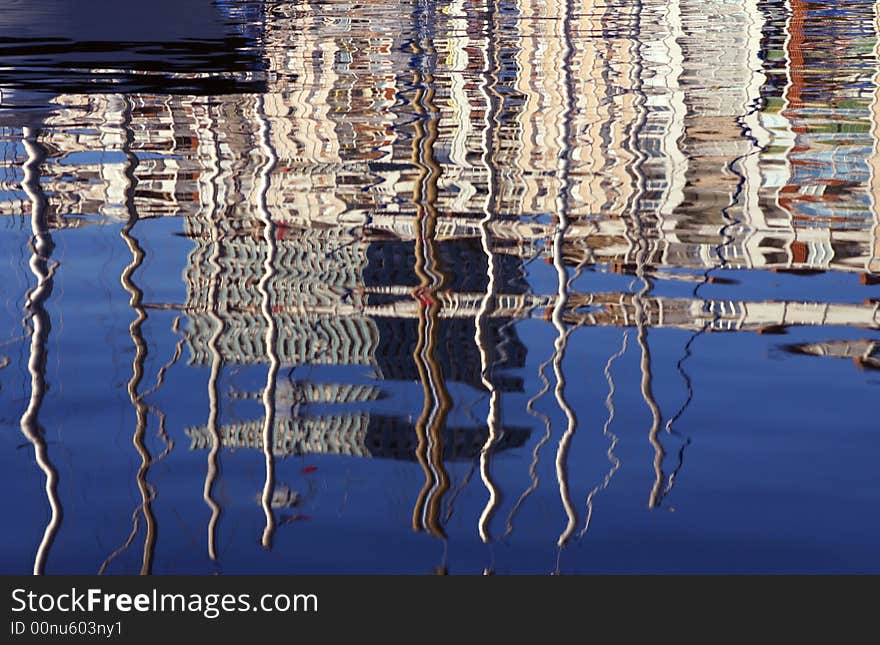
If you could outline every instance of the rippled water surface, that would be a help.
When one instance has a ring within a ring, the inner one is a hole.
[[[8,0],[0,14],[0,464],[3,572],[224,573],[880,572],[880,423],[880,144],[879,5],[868,1],[740,0],[378,0],[364,3],[209,0],[98,1]]]

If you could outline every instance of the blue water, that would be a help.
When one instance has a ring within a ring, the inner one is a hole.
[[[153,10],[41,0],[12,3],[0,16],[0,255],[4,266],[0,288],[0,509],[6,528],[0,563],[3,573],[595,573],[880,572],[877,396],[880,388],[880,99],[878,5],[866,2],[613,2],[584,6],[558,1],[464,2],[153,2]]]

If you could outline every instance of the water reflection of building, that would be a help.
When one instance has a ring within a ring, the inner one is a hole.
[[[639,274],[646,279],[702,280],[693,273],[715,268],[858,271],[875,281],[879,254],[877,58],[858,54],[877,43],[876,19],[865,2],[853,27],[811,27],[821,6],[793,0],[695,3],[691,0],[604,3],[572,16],[561,1],[518,0],[501,11],[455,0],[444,7],[402,5],[399,15],[382,15],[368,5],[348,6],[338,20],[327,21],[318,6],[276,7],[256,33],[267,64],[266,92],[212,96],[63,94],[38,137],[50,160],[42,166],[49,226],[177,216],[193,245],[185,271],[184,302],[148,302],[145,307],[181,309],[187,320],[186,344],[191,365],[216,367],[226,365],[362,366],[393,391],[425,385],[426,413],[419,423],[371,411],[376,390],[317,379],[301,384],[298,412],[268,400],[265,418],[224,424],[217,419],[188,431],[194,448],[254,447],[274,456],[314,452],[417,459],[436,472],[439,460],[425,456],[432,439],[442,445],[441,460],[471,459],[525,443],[525,430],[506,427],[496,438],[497,415],[467,427],[446,423],[443,390],[451,382],[496,397],[521,391],[526,349],[511,321],[526,317],[553,319],[563,330],[578,325],[636,326],[643,329],[670,326],[692,330],[766,330],[789,325],[880,326],[878,303],[774,302],[673,297],[648,293],[559,293],[525,279],[527,259],[552,256],[553,238],[564,215],[566,230],[558,244],[566,271],[576,265]],[[0,214],[24,215],[31,204],[6,181]],[[400,20],[431,7],[414,46]],[[850,355],[830,344],[809,354]],[[805,76],[804,66],[824,72]]]
[[[632,262],[634,244],[628,214],[637,207],[647,228],[650,266],[699,268],[716,265],[720,231],[724,229],[726,262],[731,266],[857,270],[870,269],[876,226],[871,185],[874,67],[865,57],[850,57],[838,68],[822,48],[865,49],[875,38],[870,15],[849,33],[811,32],[808,6],[799,1],[719,6],[713,13],[725,28],[702,30],[699,15],[686,2],[646,3],[640,8],[609,6],[578,17],[577,34],[602,33],[602,38],[574,38],[574,65],[579,69],[574,141],[561,140],[557,26],[552,19],[561,9],[554,3],[533,6],[523,0],[490,41],[475,29],[476,9],[442,11],[436,27],[440,129],[436,145],[441,172],[437,198],[439,240],[475,238],[494,167],[493,244],[498,255],[531,255],[551,231],[558,182],[554,167],[563,149],[573,149],[572,222],[567,258],[625,267]],[[380,242],[389,235],[409,243],[414,235],[411,203],[398,199],[414,182],[405,105],[409,92],[399,71],[409,64],[393,18],[365,10],[364,16],[327,25],[315,9],[272,12],[260,36],[271,78],[262,109],[269,123],[273,147],[284,161],[273,170],[266,203],[273,212],[303,229],[331,223],[349,235]],[[246,201],[254,179],[237,174],[256,164],[253,98],[228,96],[209,102],[189,98],[137,95],[130,118],[139,157],[137,199],[142,215],[208,215],[212,198],[207,177],[216,163],[225,178],[235,173],[239,191],[218,196]],[[123,217],[124,162],[116,156],[121,145],[121,101],[112,95],[66,94],[43,135],[52,163],[46,166],[53,210],[65,217],[103,215]],[[493,90],[502,102],[498,125],[485,122]],[[837,132],[813,129],[817,113],[840,125]],[[802,75],[801,64],[828,69],[822,80]],[[3,213],[20,213],[26,206],[21,199],[2,202]],[[52,127],[77,117],[84,127],[75,130]],[[494,63],[497,78],[474,84]],[[812,33],[817,47],[805,54],[803,42]],[[495,46],[496,63],[486,57]]]

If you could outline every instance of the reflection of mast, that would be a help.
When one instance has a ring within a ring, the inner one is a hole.
[[[637,189],[630,200],[630,208],[632,212],[633,232],[636,244],[636,262],[635,277],[642,282],[642,288],[634,294],[632,299],[637,330],[637,339],[642,355],[640,363],[642,395],[651,412],[652,422],[649,432],[649,441],[654,450],[654,464],[655,480],[649,498],[649,507],[654,507],[663,482],[662,463],[665,454],[658,437],[661,424],[661,413],[654,397],[652,387],[651,358],[648,343],[648,322],[645,307],[645,299],[653,288],[652,279],[645,273],[650,251],[648,237],[643,219],[647,219],[647,211],[643,210],[640,197],[644,196],[646,179],[643,167],[646,157],[639,145],[639,137],[643,135],[648,111],[645,105],[647,98],[639,75],[643,68],[642,42],[636,36],[632,46],[636,54],[632,71],[635,93],[640,99],[636,105],[640,114],[633,125],[627,142],[634,156],[630,168]]]
[[[661,413],[653,393],[651,356],[648,341],[648,328],[643,299],[652,287],[651,279],[645,275],[644,262],[646,253],[639,252],[636,274],[643,282],[643,287],[634,297],[635,312],[637,331],[637,339],[641,352],[640,368],[641,372],[641,389],[642,395],[651,412],[652,421],[649,433],[649,441],[654,450],[654,459],[653,464],[655,479],[649,498],[648,506],[653,509],[658,503],[664,476],[662,469],[662,463],[665,456],[665,451],[659,439],[659,434],[661,426]],[[640,243],[644,243],[644,236],[640,235]]]
[[[26,320],[30,325],[31,339],[28,368],[31,378],[31,392],[27,407],[20,420],[21,431],[34,448],[36,462],[45,476],[45,492],[52,513],[36,552],[33,568],[34,575],[44,574],[47,557],[61,524],[63,512],[57,490],[58,474],[49,457],[43,431],[39,424],[38,418],[46,388],[46,346],[52,325],[44,304],[52,292],[54,271],[57,265],[49,262],[54,245],[49,231],[47,219],[48,201],[40,183],[40,167],[46,156],[45,150],[37,141],[38,132],[26,127],[23,131],[23,145],[27,155],[27,160],[23,167],[22,187],[31,202],[31,225],[32,237],[29,244],[31,255],[29,266],[38,283],[27,292],[25,300]]]
[[[419,494],[413,512],[413,529],[427,531],[436,537],[446,538],[439,518],[443,496],[449,487],[449,478],[443,464],[443,446],[442,433],[451,402],[436,354],[437,330],[441,305],[436,295],[446,281],[439,267],[436,248],[437,186],[441,170],[435,158],[434,146],[437,140],[439,112],[434,103],[434,79],[432,71],[436,57],[428,24],[434,17],[427,0],[418,16],[420,32],[414,44],[415,55],[418,60],[413,103],[417,116],[414,126],[413,161],[420,171],[413,198],[416,208],[415,270],[421,284],[413,294],[419,304],[418,338],[413,356],[424,391],[424,407],[416,423],[418,442],[416,456],[425,473],[426,481]]]
[[[527,401],[526,409],[529,414],[541,419],[545,429],[544,433],[533,449],[532,458],[529,469],[530,485],[521,495],[513,507],[507,519],[504,537],[508,536],[513,530],[513,519],[525,501],[539,487],[539,478],[537,470],[540,458],[540,451],[552,436],[552,427],[550,417],[534,409],[534,404],[550,390],[550,382],[545,373],[546,366],[551,362],[552,358],[539,365],[538,375],[543,384],[543,388]]]
[[[487,258],[487,287],[475,320],[475,343],[480,355],[481,370],[480,374],[482,383],[489,393],[487,419],[488,435],[480,453],[480,476],[490,496],[478,520],[478,531],[483,542],[490,542],[489,523],[500,501],[500,490],[492,480],[490,470],[493,450],[499,438],[499,393],[491,375],[490,341],[486,339],[486,322],[495,303],[496,277],[495,257],[491,249],[490,232],[488,226],[497,207],[497,198],[500,188],[496,183],[497,164],[493,154],[490,159],[489,150],[495,151],[495,135],[500,104],[497,88],[498,62],[494,39],[495,35],[495,5],[493,0],[487,4],[487,48],[483,55],[485,80],[480,87],[486,106],[482,136],[483,162],[487,170],[487,195],[483,217],[480,221],[480,237],[482,249]]]
[[[739,178],[728,203],[721,211],[726,223],[718,230],[722,241],[714,250],[720,265],[707,267],[700,282],[694,286],[692,293],[697,300],[699,290],[712,281],[710,274],[728,263],[723,248],[734,241],[734,236],[727,233],[727,229],[741,223],[728,214],[742,202],[742,220],[746,223],[748,232],[742,243],[744,260],[752,267],[756,257],[760,256],[761,233],[767,230],[769,225],[759,200],[762,178],[759,163],[770,142],[770,134],[760,118],[761,90],[767,78],[762,69],[763,64],[760,57],[763,22],[755,0],[747,0],[742,8],[747,18],[746,44],[749,79],[744,91],[741,114],[737,119],[744,139],[751,145],[751,149],[742,153],[728,164],[727,168]],[[653,496],[655,507],[670,493],[683,466],[685,451],[691,441],[689,437],[676,430],[675,426],[693,400],[694,390],[692,381],[684,366],[691,356],[696,339],[712,327],[719,316],[715,308],[704,299],[704,309],[708,306],[713,315],[702,328],[691,335],[676,366],[685,388],[686,396],[679,408],[665,423],[666,433],[677,435],[681,440],[676,464],[667,478],[665,486]],[[791,37],[789,16],[786,23],[786,51]],[[790,70],[787,70],[788,80],[784,94],[786,101],[791,83]],[[788,151],[784,156],[787,164]]]
[[[271,505],[275,483],[273,446],[275,415],[275,394],[280,361],[277,354],[277,340],[278,334],[272,311],[272,300],[270,292],[270,285],[275,273],[275,261],[277,252],[275,234],[275,227],[268,209],[267,196],[270,181],[269,176],[277,161],[277,156],[270,142],[269,124],[264,113],[263,95],[256,96],[255,117],[260,126],[259,135],[259,145],[265,156],[266,161],[260,173],[257,213],[262,224],[265,247],[264,272],[258,284],[258,290],[261,296],[261,311],[266,324],[265,349],[269,362],[266,384],[262,394],[262,400],[264,407],[264,420],[261,434],[263,451],[265,459],[265,480],[261,500],[266,522],[262,537],[262,543],[265,549],[271,549],[275,526],[275,520]]]
[[[577,418],[565,397],[566,382],[562,366],[569,336],[563,320],[563,312],[568,300],[568,291],[565,268],[562,257],[562,246],[564,238],[564,213],[560,218],[560,224],[554,237],[553,256],[559,282],[557,301],[552,313],[552,322],[558,333],[554,346],[554,353],[552,362],[556,383],[554,391],[558,405],[565,415],[567,422],[565,431],[559,442],[556,458],[556,472],[561,500],[567,516],[567,525],[558,538],[558,546],[564,546],[574,530],[577,523],[577,517],[568,488],[567,469],[567,455],[570,443],[577,427]]]
[[[683,439],[678,452],[678,460],[667,479],[667,483],[655,499],[658,504],[664,497],[670,493],[675,483],[676,479],[684,464],[685,451],[691,441],[690,437],[679,432],[675,427],[678,421],[683,415],[693,400],[694,392],[692,380],[684,367],[685,363],[692,355],[692,347],[696,339],[705,331],[706,327],[692,334],[685,346],[683,355],[675,365],[685,387],[686,395],[684,400],[678,409],[667,421],[665,425],[665,431],[669,434],[673,434]]]
[[[222,368],[222,358],[218,345],[225,328],[225,322],[219,314],[219,290],[221,270],[218,262],[221,248],[219,228],[219,208],[217,180],[220,174],[219,155],[219,139],[215,133],[215,154],[210,156],[213,167],[212,175],[208,181],[211,187],[211,208],[209,215],[212,249],[208,262],[213,270],[207,299],[208,305],[208,313],[213,325],[213,332],[208,343],[212,358],[208,384],[209,410],[207,429],[211,437],[211,446],[207,459],[207,468],[202,497],[212,512],[207,529],[208,553],[211,560],[217,560],[216,541],[216,531],[221,513],[221,507],[211,494],[218,474],[218,463],[221,441],[218,427],[220,414],[218,384],[219,378]],[[213,128],[207,127],[209,133]],[[210,106],[208,112],[210,118]]]
[[[610,430],[615,414],[613,399],[615,392],[615,388],[611,369],[615,361],[626,353],[629,331],[625,331],[623,337],[622,346],[618,352],[610,357],[605,366],[604,373],[609,388],[605,403],[608,412],[608,416],[603,427],[603,435],[611,440],[606,454],[611,465],[602,482],[596,486],[588,493],[586,501],[587,513],[583,528],[578,535],[579,538],[583,537],[589,529],[593,513],[593,499],[598,493],[607,488],[614,475],[620,466],[620,459],[613,453],[619,438]]]
[[[144,440],[148,413],[147,406],[138,390],[143,375],[148,349],[143,337],[142,327],[147,315],[142,305],[143,293],[136,285],[131,277],[142,264],[146,255],[131,232],[138,220],[135,202],[137,156],[132,151],[133,134],[131,128],[131,102],[126,97],[123,108],[124,152],[126,159],[125,175],[127,180],[125,197],[128,220],[119,233],[132,253],[132,262],[127,265],[120,278],[122,286],[130,294],[129,305],[136,312],[136,317],[129,326],[129,333],[135,347],[135,354],[132,365],[132,376],[127,385],[128,394],[136,414],[136,424],[132,442],[142,461],[136,476],[141,502],[140,510],[145,520],[146,530],[141,575],[148,575],[151,571],[156,539],[157,528],[151,505],[153,494],[146,480],[152,458]]]
[[[563,44],[562,59],[563,81],[561,85],[562,102],[565,107],[562,117],[562,127],[559,131],[558,148],[561,152],[557,174],[559,178],[559,190],[556,201],[558,220],[552,243],[552,259],[557,275],[557,299],[551,315],[552,324],[557,331],[552,362],[556,383],[554,391],[557,402],[567,421],[565,430],[559,442],[556,457],[556,471],[560,496],[567,518],[567,523],[556,543],[561,548],[566,544],[576,527],[577,515],[568,489],[567,456],[570,444],[577,427],[577,417],[565,398],[565,378],[562,367],[569,334],[566,329],[563,314],[568,303],[569,287],[563,253],[565,237],[569,224],[569,205],[572,134],[572,121],[574,114],[573,97],[571,92],[573,47],[571,33],[572,0],[565,0],[562,4],[564,13],[559,23],[561,31],[559,35]]]

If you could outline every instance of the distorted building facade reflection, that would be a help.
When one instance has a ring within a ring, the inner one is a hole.
[[[875,89],[873,64],[854,77],[850,63],[835,77],[835,59],[821,48],[870,48],[877,38],[867,3],[864,22],[848,33],[809,32],[809,7],[800,1],[718,5],[709,24],[681,2],[644,4],[640,9],[601,4],[578,16],[574,34],[598,33],[602,39],[575,39],[573,65],[576,69],[573,141],[562,140],[558,25],[551,18],[562,9],[551,2],[533,6],[523,0],[516,11],[496,16],[497,29],[473,29],[480,7],[437,8],[432,35],[439,131],[435,146],[440,167],[438,239],[476,237],[474,223],[490,205],[495,252],[530,256],[552,228],[558,190],[557,162],[566,149],[572,161],[572,260],[587,253],[589,263],[625,265],[633,260],[632,217],[637,208],[653,249],[649,264],[692,268],[718,265],[713,249],[727,236],[724,261],[731,267],[871,270],[876,222],[873,183]],[[410,62],[392,19],[370,13],[326,26],[315,9],[267,14],[259,37],[270,75],[259,118],[251,95],[226,95],[208,101],[194,97],[135,95],[128,126],[119,96],[96,94],[61,94],[41,136],[53,161],[45,166],[51,209],[64,217],[123,216],[124,165],[118,156],[125,127],[131,128],[138,157],[136,201],[141,215],[205,215],[219,198],[244,210],[260,162],[254,144],[260,118],[266,118],[272,146],[282,161],[272,170],[267,205],[277,219],[307,228],[319,220],[372,242],[371,235],[412,238],[412,207],[404,198],[415,179],[405,105],[411,91],[399,70]],[[836,119],[842,123],[839,133],[811,130],[810,119]],[[824,79],[805,78],[799,69],[822,60],[829,73]],[[226,191],[237,181],[239,192],[212,196],[208,177],[216,164],[219,175],[211,181]],[[23,201],[6,198],[1,205],[5,214],[24,212]],[[52,128],[76,116],[84,125],[77,132]],[[816,45],[805,52],[805,37]]]
[[[445,4],[404,2],[394,15],[368,4],[338,6],[332,20],[321,5],[275,6],[271,12],[220,2],[229,17],[247,9],[247,28],[239,35],[259,52],[243,91],[223,93],[61,92],[35,132],[46,158],[39,166],[47,230],[88,225],[122,227],[133,258],[123,282],[137,316],[131,333],[141,357],[137,327],[150,310],[180,312],[187,365],[211,370],[209,421],[185,427],[191,449],[209,451],[209,477],[216,477],[216,450],[248,448],[266,453],[268,491],[274,494],[272,459],[308,453],[417,460],[427,476],[414,513],[414,527],[443,537],[436,510],[448,488],[445,461],[477,461],[490,499],[480,521],[480,538],[488,542],[497,493],[490,470],[492,453],[526,446],[532,429],[503,421],[504,400],[524,394],[528,345],[517,322],[528,318],[554,326],[552,365],[558,384],[564,381],[563,356],[571,329],[582,326],[635,327],[642,356],[640,390],[651,407],[648,329],[763,331],[806,324],[876,330],[880,325],[877,301],[781,300],[765,285],[748,292],[751,299],[698,298],[698,285],[723,285],[729,270],[854,273],[869,285],[880,280],[880,89],[877,70],[878,26],[874,5],[860,2],[844,19],[817,20],[828,7],[799,0],[666,0],[588,2],[573,13],[564,0],[454,1]],[[129,233],[133,221],[179,217],[180,233],[192,243],[182,276],[185,294],[180,301],[145,300],[130,275],[143,259]],[[20,167],[30,163],[23,136],[4,125],[0,215],[23,218],[35,208]],[[271,366],[264,390],[223,392],[223,397],[263,401],[263,417],[220,419],[218,385],[223,369]],[[801,354],[852,358],[862,367],[876,368],[876,342],[831,340],[788,347]],[[582,289],[576,279],[585,271],[619,273],[641,279],[620,292]],[[462,398],[489,408],[481,420],[448,416]],[[570,438],[578,425],[560,385],[555,394]],[[688,296],[653,289],[662,280],[695,286]],[[651,435],[656,464],[663,462],[656,416]],[[394,414],[376,404],[388,395],[401,397]],[[131,387],[131,403],[144,415],[138,387]],[[425,401],[423,410],[403,410],[412,399]],[[534,263],[558,270],[550,279]],[[300,379],[295,368],[316,368]]]

